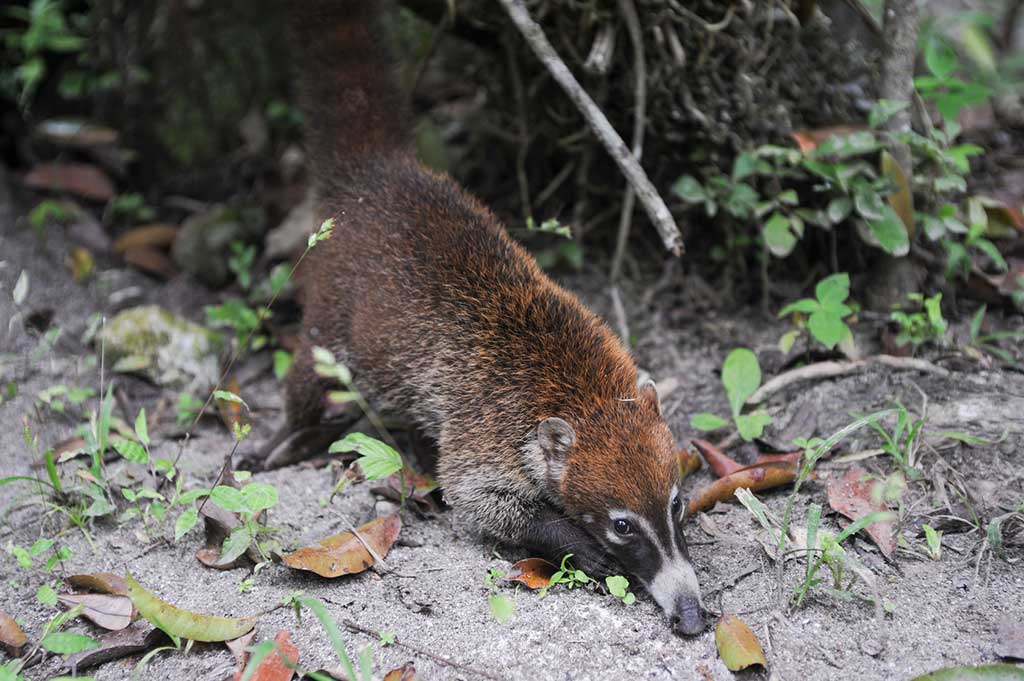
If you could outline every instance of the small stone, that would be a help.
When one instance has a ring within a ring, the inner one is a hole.
[[[261,210],[254,206],[233,207],[217,206],[210,210],[192,216],[182,224],[175,239],[172,251],[174,260],[178,267],[210,286],[219,287],[229,282],[231,276],[227,266],[231,243],[235,241],[252,242],[262,234],[264,226],[264,218]]]
[[[270,231],[267,235],[265,243],[265,256],[273,260],[288,259],[298,255],[305,248],[309,235],[317,230],[319,223],[315,216],[314,206],[315,202],[312,192],[308,192],[304,200],[291,209],[279,226]]]

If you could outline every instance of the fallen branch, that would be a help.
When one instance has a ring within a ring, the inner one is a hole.
[[[522,0],[499,0],[517,28],[536,55],[578,108],[612,158],[618,165],[635,192],[655,227],[658,231],[667,250],[676,255],[683,253],[683,242],[681,234],[667,206],[635,158],[600,109],[583,89],[549,42],[540,26],[531,18]]]
[[[779,375],[766,382],[747,400],[747,404],[755,404],[763,402],[771,396],[792,384],[809,380],[831,378],[853,374],[874,365],[881,365],[900,370],[918,371],[945,376],[950,375],[947,370],[926,360],[908,357],[900,357],[888,355],[878,355],[858,360],[842,361],[825,361],[801,367]]]
[[[485,678],[497,681],[502,681],[502,678],[485,671],[464,665],[440,656],[416,646],[404,642],[397,637],[393,640],[393,645],[404,648],[443,665]],[[350,630],[370,635],[379,641],[381,637],[380,632],[361,625],[344,617],[341,622]]]

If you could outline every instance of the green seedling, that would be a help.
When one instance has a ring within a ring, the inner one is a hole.
[[[890,319],[898,325],[899,329],[895,341],[898,346],[912,345],[916,348],[926,343],[943,344],[948,329],[948,325],[942,314],[941,307],[942,294],[940,293],[928,298],[919,293],[908,293],[907,298],[911,303],[906,311],[899,306],[890,313]]]
[[[923,530],[925,535],[927,547],[927,554],[931,559],[936,561],[940,560],[942,551],[941,541],[942,537],[942,531],[937,531],[928,524],[923,524]]]
[[[605,578],[605,584],[610,594],[621,600],[624,605],[630,605],[634,603],[636,599],[634,594],[628,590],[629,585],[629,581],[626,577],[620,576],[609,576]]]
[[[563,556],[559,569],[553,573],[547,586],[539,590],[538,596],[542,598],[547,596],[551,589],[557,586],[562,585],[571,590],[572,589],[593,583],[593,579],[588,576],[584,571],[574,568],[569,561],[573,554],[570,553]]]
[[[852,339],[851,330],[844,320],[855,312],[847,303],[849,295],[850,282],[848,273],[838,273],[821,280],[816,286],[814,299],[804,298],[785,306],[778,314],[779,319],[790,316],[798,328],[786,333],[780,340],[779,346],[784,353],[788,353],[798,337],[806,331],[813,338],[830,350],[843,341]]]
[[[766,412],[759,410],[743,415],[742,410],[747,400],[757,391],[761,383],[761,370],[756,357],[753,352],[745,348],[737,348],[730,352],[723,364],[721,379],[726,391],[733,419],[741,437],[748,442],[761,436],[764,428],[771,423],[771,417]],[[708,413],[700,413],[692,417],[690,423],[693,428],[703,431],[715,431],[728,426],[728,421],[716,415]]]

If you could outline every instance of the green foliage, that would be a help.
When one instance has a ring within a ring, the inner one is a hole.
[[[1009,352],[997,344],[1006,340],[1018,341],[1024,341],[1024,331],[1012,331],[982,334],[982,327],[987,309],[987,305],[982,305],[972,318],[970,326],[970,339],[968,347],[991,355],[1011,366],[1017,366],[1018,364],[1014,356]],[[1022,302],[1019,307],[1024,307]]]
[[[928,524],[924,524],[922,528],[926,537],[927,551],[929,557],[933,560],[940,560],[942,551],[941,541],[942,535],[942,531],[937,531]]]
[[[231,253],[228,258],[228,269],[235,274],[238,282],[243,290],[248,291],[252,285],[252,279],[251,270],[255,261],[257,249],[254,245],[248,245],[238,241],[235,241],[230,244]]]
[[[737,348],[730,352],[722,366],[722,382],[725,388],[729,403],[733,420],[741,437],[748,442],[761,436],[764,428],[771,423],[771,418],[766,412],[758,410],[748,414],[743,414],[742,409],[747,400],[757,391],[761,383],[761,370],[756,357],[753,352],[746,348]],[[701,413],[691,417],[690,426],[698,430],[707,431],[717,430],[729,424],[726,420],[713,414]]]
[[[890,319],[898,324],[899,330],[895,340],[897,345],[901,347],[911,343],[915,348],[929,342],[941,345],[945,341],[948,325],[941,312],[941,292],[927,299],[921,293],[908,293],[907,297],[914,309],[895,309],[890,314]]]
[[[847,303],[850,284],[848,273],[839,273],[830,276],[818,283],[815,290],[815,299],[805,298],[786,305],[777,315],[781,318],[792,315],[798,329],[783,336],[780,345],[784,352],[788,352],[796,338],[804,328],[813,338],[830,350],[845,339],[852,339],[852,334],[844,319],[855,312]],[[807,315],[806,322],[798,314]]]
[[[539,590],[538,596],[543,598],[548,595],[549,591],[556,586],[562,585],[571,590],[577,587],[584,586],[593,582],[593,581],[584,571],[574,568],[569,561],[573,554],[570,553],[563,556],[559,569],[553,573],[549,581],[548,585]]]
[[[367,480],[377,480],[385,478],[402,470],[403,462],[400,454],[392,447],[381,441],[361,433],[350,433],[344,438],[331,444],[328,453],[334,453],[356,451],[361,455],[356,461]]]
[[[157,216],[155,209],[148,205],[143,196],[137,193],[124,193],[113,198],[106,209],[112,220],[130,223],[139,223],[152,222]]]
[[[991,95],[990,89],[979,82],[965,82],[954,75],[961,67],[956,52],[946,39],[939,35],[933,33],[926,41],[924,49],[924,62],[930,74],[915,78],[914,85],[921,97],[934,103],[940,114],[948,121],[956,121],[963,109],[984,103]]]
[[[629,585],[629,581],[626,577],[615,575],[617,576],[609,576],[605,578],[605,583],[608,590],[613,596],[619,599],[626,605],[630,605],[634,603],[636,599],[634,594],[628,590]]]
[[[16,98],[20,106],[27,109],[34,95],[50,72],[50,58],[55,55],[79,53],[86,49],[89,24],[87,15],[79,14],[69,15],[60,0],[32,0],[28,7],[15,6],[6,8],[5,15],[16,22],[16,29],[6,34],[3,43],[8,61],[18,65],[11,71],[4,71],[0,76],[0,92],[10,98]],[[69,82],[74,71],[64,77]]]

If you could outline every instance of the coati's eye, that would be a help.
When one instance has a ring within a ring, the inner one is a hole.
[[[616,533],[623,536],[631,534],[633,532],[633,528],[630,522],[624,519],[618,519],[613,522],[613,527]]]
[[[678,516],[680,512],[681,508],[681,502],[678,496],[672,501],[671,508],[671,514],[674,516]]]

